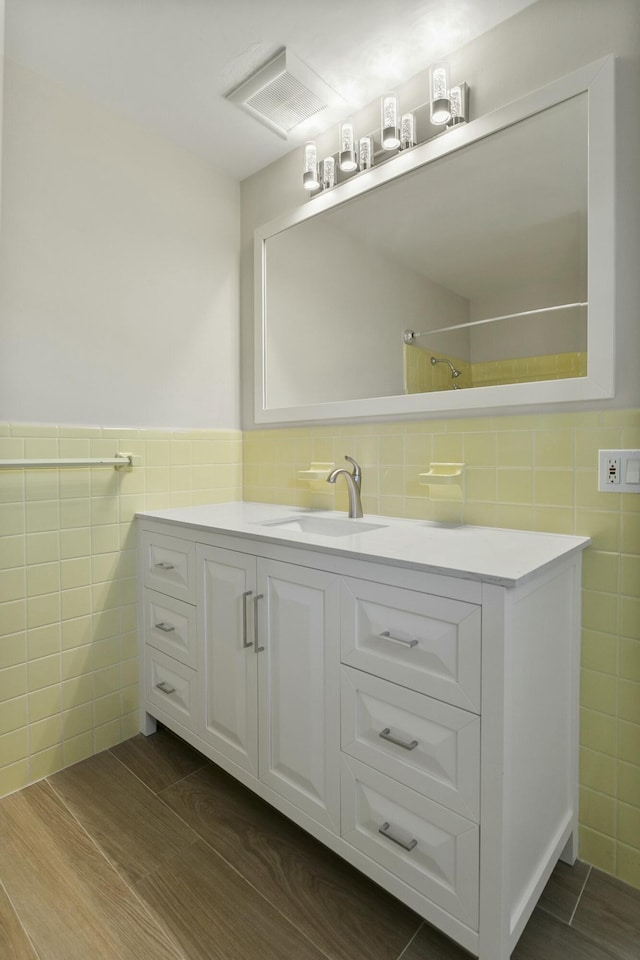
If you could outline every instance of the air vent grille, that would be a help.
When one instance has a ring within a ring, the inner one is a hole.
[[[307,66],[283,48],[267,63],[227,95],[228,100],[245,110],[280,136],[286,139],[290,131],[305,121],[330,108],[328,114],[345,107],[342,98]]]
[[[295,126],[326,108],[327,104],[306,87],[291,74],[284,73],[245,102],[248,106],[265,117],[288,133]]]

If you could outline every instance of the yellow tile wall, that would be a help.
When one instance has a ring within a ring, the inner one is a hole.
[[[409,394],[451,389],[466,387],[537,381],[585,376],[587,371],[587,354],[583,352],[545,355],[486,362],[471,363],[453,355],[447,357],[460,372],[461,376],[452,381],[450,370],[443,364],[431,365],[431,355],[444,359],[444,354],[433,353],[413,345],[404,345],[403,357],[405,394]]]
[[[363,505],[365,513],[575,534],[591,536],[593,543],[584,556],[580,766],[581,804],[580,857],[640,888],[640,495],[598,493],[596,468],[598,448],[640,448],[640,410],[560,414],[259,430],[244,433],[244,499],[328,509],[346,510],[346,485],[310,484],[299,475],[313,460],[342,463],[345,453],[355,457],[363,467]],[[466,463],[466,488],[462,503],[429,500],[417,477],[433,461]]]
[[[0,423],[0,459],[113,456],[120,450],[135,454],[142,462],[127,473],[109,467],[0,470],[0,797],[137,733],[136,549],[133,519],[136,511],[242,499],[242,439],[240,431],[165,431]]]

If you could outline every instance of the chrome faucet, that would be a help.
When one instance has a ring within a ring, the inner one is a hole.
[[[335,485],[338,476],[343,475],[347,484],[349,503],[348,514],[349,518],[359,518],[363,517],[361,498],[361,485],[362,479],[360,466],[352,457],[345,456],[345,460],[349,461],[353,466],[353,473],[346,468],[337,468],[331,471],[326,481]]]

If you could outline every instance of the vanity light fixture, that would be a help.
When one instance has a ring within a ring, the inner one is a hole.
[[[359,166],[360,170],[365,170],[370,169],[373,165],[373,155],[374,151],[373,144],[373,138],[369,136],[366,136],[359,139]]]
[[[398,128],[398,117],[397,98],[393,95],[389,94],[382,97],[381,104],[381,137],[382,147],[386,150],[393,150],[399,148],[400,144],[400,132]]]
[[[315,142],[310,141],[305,144],[304,151],[304,160],[303,187],[309,191],[317,190],[320,186],[318,174],[317,151]]]
[[[352,120],[348,119],[340,123],[339,130],[339,157],[338,159],[340,170],[344,172],[353,172],[357,170],[358,166],[356,157],[354,137],[354,125]]]
[[[392,160],[398,151],[406,151],[442,133],[443,126],[449,129],[468,120],[468,85],[464,82],[450,88],[448,63],[436,62],[429,69],[429,100],[413,107],[411,112],[399,114],[397,97],[393,94],[387,94],[381,98],[381,129],[356,140],[353,118],[344,119],[339,125],[337,151],[319,163],[315,141],[306,142],[304,149],[303,187],[312,195],[321,190],[329,189],[350,175],[369,170],[378,164]],[[417,129],[419,124],[422,136],[419,141]],[[376,154],[378,143],[382,147]]]
[[[416,142],[415,129],[415,118],[413,113],[402,114],[400,127],[401,139],[401,149],[405,150],[415,146]]]
[[[325,190],[334,186],[336,181],[336,166],[334,157],[327,157],[323,160],[322,167],[322,188]]]
[[[429,68],[430,119],[432,124],[439,125],[447,124],[451,118],[449,71],[448,63],[438,61]]]

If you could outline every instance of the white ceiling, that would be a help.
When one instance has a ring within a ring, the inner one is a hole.
[[[357,109],[530,4],[533,0],[311,0],[6,0],[6,55],[26,66],[156,130],[186,148],[208,159],[218,171],[241,180],[288,152],[310,134],[308,129],[286,141],[225,100],[224,95],[284,46],[302,60],[347,101],[348,109]]]

